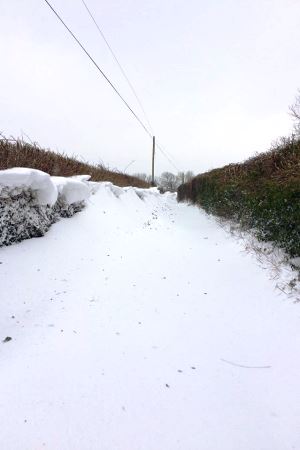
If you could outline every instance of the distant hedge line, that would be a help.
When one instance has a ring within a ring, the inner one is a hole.
[[[182,184],[178,189],[178,201],[190,201],[203,207],[207,212],[226,218],[232,219],[238,222],[244,227],[254,229],[258,238],[265,241],[272,241],[284,249],[293,257],[300,257],[300,139],[290,138],[284,138],[274,148],[267,152],[254,157],[241,164],[233,164],[198,175],[188,183]]]
[[[146,182],[137,178],[115,170],[110,170],[101,165],[94,165],[87,162],[81,161],[73,157],[40,148],[37,144],[30,144],[19,140],[11,139],[11,140],[3,138],[0,133],[0,170],[16,167],[26,167],[41,170],[53,176],[63,176],[67,177],[75,175],[91,175],[91,181],[109,181],[118,186],[133,186],[147,189],[150,185]]]

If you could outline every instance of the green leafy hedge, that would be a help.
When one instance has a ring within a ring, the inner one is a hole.
[[[300,256],[300,141],[293,138],[285,138],[276,147],[269,151],[252,158],[241,164],[233,164],[199,175],[188,183],[181,185],[178,189],[178,201],[191,201],[203,207],[207,212],[237,221],[244,227],[254,229],[259,240],[272,241],[284,249],[293,257]]]

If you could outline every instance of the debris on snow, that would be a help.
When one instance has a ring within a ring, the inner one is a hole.
[[[260,366],[252,366],[241,364],[236,363],[222,358],[220,359],[223,363],[224,362],[233,366],[244,368],[251,369],[268,369],[272,367],[273,366],[268,365]]]

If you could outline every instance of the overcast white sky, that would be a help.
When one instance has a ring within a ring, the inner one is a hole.
[[[292,103],[300,84],[300,0],[109,0],[85,0],[89,6],[140,96],[159,141],[172,156],[180,170],[192,170],[197,173],[228,163],[238,161],[268,148],[272,140],[291,131],[292,121],[288,114],[288,105]],[[123,170],[134,159],[127,172],[151,172],[151,140],[51,12],[44,0],[0,0],[1,24],[0,28],[1,86],[0,130],[7,135],[19,136],[24,132],[43,146],[73,154]],[[135,99],[80,0],[49,0],[84,44],[104,71],[118,87],[135,111],[143,118]],[[174,169],[158,151],[157,158],[157,172]]]

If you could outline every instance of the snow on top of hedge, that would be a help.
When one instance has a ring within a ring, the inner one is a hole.
[[[90,190],[87,184],[83,182],[78,179],[73,178],[57,177],[51,177],[52,181],[56,187],[58,192],[62,197],[65,202],[69,204],[86,200],[90,195]]]
[[[89,177],[88,175],[71,178],[59,177],[52,177],[48,174],[39,170],[27,168],[10,168],[12,169],[0,170],[0,196],[2,191],[7,189],[15,194],[27,190],[31,191],[39,205],[53,205],[57,200],[59,194],[66,203],[70,204],[83,201],[89,197],[91,190],[87,181]]]
[[[12,190],[19,190],[30,189],[37,200],[38,204],[46,204],[53,205],[56,201],[58,196],[56,187],[52,181],[50,175],[39,170],[26,168],[12,168],[10,169],[0,171],[0,192],[4,187],[9,188]]]

